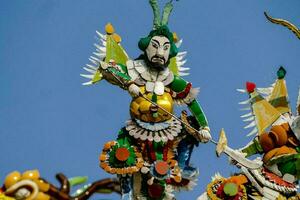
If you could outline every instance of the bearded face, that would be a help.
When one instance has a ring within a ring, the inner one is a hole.
[[[169,40],[167,37],[163,36],[153,36],[148,46],[145,51],[149,62],[151,63],[151,67],[154,67],[159,69],[168,67],[166,65],[167,61],[168,63],[170,50],[171,45]]]

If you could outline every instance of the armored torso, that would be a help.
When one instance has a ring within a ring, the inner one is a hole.
[[[171,119],[171,116],[160,109],[155,110],[150,102],[146,100],[142,97],[136,97],[138,98],[133,98],[130,105],[130,113],[132,118],[140,120],[146,122],[163,122],[167,120]],[[169,92],[165,92],[161,95],[157,95],[157,101],[156,103],[161,107],[168,111],[168,112],[173,113],[173,101],[172,97]],[[152,99],[154,94],[152,92],[148,92],[146,91],[144,86],[142,86],[141,89],[141,93],[147,97],[148,99]]]
[[[139,60],[133,61],[131,60],[127,62],[128,73],[131,78],[135,84],[139,86],[143,95],[150,99],[168,112],[173,113],[173,99],[170,93],[165,91],[170,91],[170,89],[166,87],[173,81],[174,77],[172,72],[167,68],[160,71],[147,67],[145,61]],[[167,114],[161,109],[154,108],[152,104],[143,97],[137,97],[132,99],[130,106],[130,113],[132,118],[140,120],[144,122],[163,122],[171,119],[171,116]]]

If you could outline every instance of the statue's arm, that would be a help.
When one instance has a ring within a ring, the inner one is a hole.
[[[199,93],[199,89],[197,88],[193,88],[191,83],[188,82],[180,77],[175,75],[174,78],[173,82],[171,84],[172,95],[176,101],[180,104],[186,104],[193,115],[196,119],[201,130],[202,129],[206,128],[209,130],[208,126],[208,122],[204,112],[202,108],[196,98],[198,93]]]
[[[199,128],[199,132],[198,130],[199,135],[196,136],[197,140],[201,142],[207,142],[211,139],[210,130],[207,119],[204,112],[202,108],[196,99],[198,92],[199,94],[199,89],[197,88],[193,88],[191,83],[188,82],[178,76],[174,76],[174,80],[171,84],[171,93],[175,101],[176,102],[180,104],[185,104],[187,105],[195,120]]]

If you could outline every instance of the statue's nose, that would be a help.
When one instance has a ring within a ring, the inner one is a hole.
[[[158,54],[156,55],[163,56],[164,52],[163,48],[158,48],[157,53]]]

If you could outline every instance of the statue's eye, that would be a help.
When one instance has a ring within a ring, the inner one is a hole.
[[[165,45],[164,48],[164,50],[167,50],[171,47],[169,45]]]
[[[156,43],[152,42],[152,46],[157,49],[158,47],[158,45]]]

